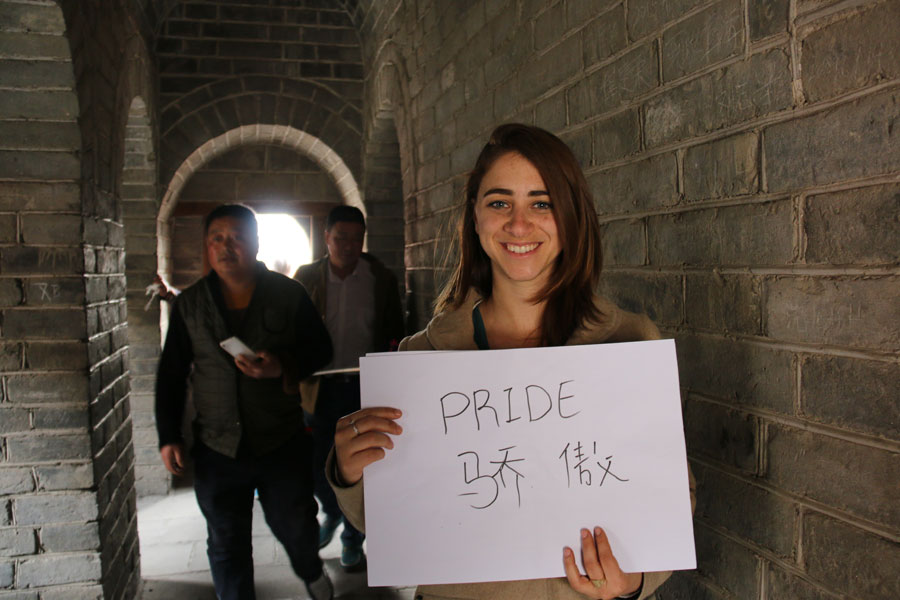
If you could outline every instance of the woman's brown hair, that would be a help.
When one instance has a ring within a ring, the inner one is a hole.
[[[546,301],[541,324],[541,346],[556,346],[565,344],[576,328],[588,321],[599,321],[602,317],[594,302],[594,292],[598,283],[602,265],[599,226],[588,186],[579,164],[566,144],[550,132],[536,127],[514,123],[498,126],[480,153],[466,183],[464,208],[458,224],[456,239],[460,260],[436,302],[436,312],[460,307],[472,287],[486,299],[492,294],[492,273],[490,260],[482,248],[475,227],[474,211],[479,187],[484,176],[500,156],[512,153],[521,155],[538,170],[548,191],[556,224],[561,249],[546,285],[532,300],[536,302]]]

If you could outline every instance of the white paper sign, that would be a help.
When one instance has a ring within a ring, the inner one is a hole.
[[[696,568],[686,458],[674,340],[517,350],[402,353],[361,358],[362,406],[389,406],[401,409],[403,433],[394,439],[395,448],[364,470],[369,583],[376,586],[514,580],[564,576],[561,550],[567,545],[580,554],[580,528],[604,527],[622,569],[628,573]]]

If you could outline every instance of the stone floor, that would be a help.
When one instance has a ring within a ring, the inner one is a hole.
[[[216,600],[206,556],[206,532],[205,523],[191,489],[181,489],[168,496],[143,498],[138,503],[138,517],[143,583],[142,600]],[[253,532],[253,547],[257,600],[300,600],[308,598],[303,585],[290,568],[284,551],[266,526],[259,502],[254,507]],[[378,600],[412,600],[415,588],[371,588],[367,586],[365,572],[353,574],[344,573],[339,564],[341,546],[339,534],[320,552],[335,586],[335,598],[351,600],[373,599]]]

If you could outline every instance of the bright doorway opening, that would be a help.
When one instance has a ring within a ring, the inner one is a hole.
[[[299,267],[312,261],[312,249],[308,233],[293,216],[285,213],[257,214],[259,234],[259,250],[257,258],[264,263],[269,269],[291,277]]]

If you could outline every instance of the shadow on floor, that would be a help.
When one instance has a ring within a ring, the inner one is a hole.
[[[143,498],[138,501],[138,525],[141,553],[141,569],[144,580],[141,600],[216,600],[206,556],[206,526],[191,489],[180,489],[168,496]],[[252,536],[257,600],[304,600],[308,597],[302,582],[296,577],[281,546],[274,538],[265,523],[261,508],[257,502],[254,507]],[[335,585],[335,598],[345,600],[412,600],[415,588],[371,588],[367,586],[366,573],[345,573],[339,563],[341,544],[337,534],[330,544],[319,552]]]

